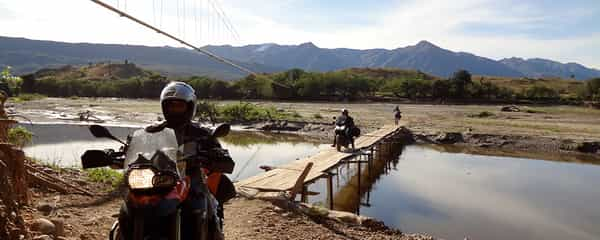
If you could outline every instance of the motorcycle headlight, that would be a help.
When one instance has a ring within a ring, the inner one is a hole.
[[[169,188],[174,186],[177,184],[177,180],[175,176],[168,174],[158,174],[154,176],[152,182],[153,186],[157,188]]]
[[[152,169],[151,169],[145,168],[147,169],[134,169],[129,172],[127,182],[128,180],[128,184],[131,189],[149,189],[153,188],[153,179],[156,174],[155,173]]]

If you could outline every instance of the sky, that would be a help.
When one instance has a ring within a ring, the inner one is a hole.
[[[223,44],[240,45],[265,43],[294,44],[309,42],[324,48],[346,48],[365,49],[378,48],[393,49],[416,44],[423,39],[450,50],[468,52],[497,60],[510,57],[532,58],[537,57],[550,59],[562,62],[577,62],[600,70],[600,0],[380,0],[376,1],[340,0],[318,1],[314,0],[102,0],[196,45],[219,45]],[[53,41],[131,44],[158,46],[181,46],[176,42],[118,16],[88,0],[0,0],[0,35]],[[239,38],[222,23],[214,10],[216,6],[224,11]]]

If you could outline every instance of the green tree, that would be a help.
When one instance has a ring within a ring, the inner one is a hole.
[[[585,99],[597,101],[600,100],[600,78],[594,78],[586,81],[584,87],[584,91],[582,92],[583,96],[581,96]]]
[[[525,92],[525,96],[530,99],[539,100],[555,100],[560,98],[560,97],[557,91],[551,88],[544,86],[539,85],[535,85],[535,86],[528,88]]]
[[[2,90],[8,90],[7,93],[10,96],[15,95],[19,95],[23,81],[20,77],[14,76],[11,73],[11,68],[12,67],[8,66],[1,72],[0,73],[0,83],[4,86]]]
[[[450,96],[450,92],[451,82],[447,80],[437,80],[433,82],[432,87],[432,97],[436,98],[443,102],[445,102]]]
[[[458,98],[463,98],[465,97],[465,93],[466,87],[472,83],[471,76],[471,75],[468,71],[464,70],[461,69],[454,73],[452,78],[451,79],[452,84],[454,89],[454,96]]]
[[[312,76],[306,76],[301,79],[300,80],[298,86],[298,95],[304,98],[314,99],[320,96],[322,91],[323,87],[320,80],[319,79]]]

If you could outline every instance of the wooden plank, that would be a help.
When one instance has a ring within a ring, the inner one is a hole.
[[[306,177],[310,171],[313,165],[312,161],[311,163],[310,161],[306,166],[304,170],[298,178],[294,186],[291,191],[291,194],[290,199],[293,200],[296,198],[296,194],[300,191],[304,192],[303,193],[303,198],[305,195],[305,190],[304,181]]]
[[[272,170],[237,182],[235,186],[256,189],[264,191],[284,191],[293,189],[298,183],[298,178],[303,178],[302,183],[311,182],[318,178],[322,177],[325,172],[335,166],[341,161],[360,153],[351,153],[339,152],[334,149],[326,149],[310,157],[283,165]],[[395,133],[399,128],[399,126],[391,125],[386,125],[380,129],[368,134],[363,135],[355,140],[355,147],[358,149],[370,148],[383,139]],[[302,169],[306,170],[308,163],[312,166],[303,177]]]

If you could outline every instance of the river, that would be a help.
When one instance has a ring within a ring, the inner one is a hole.
[[[447,152],[443,149],[426,146],[413,145],[398,148],[388,161],[375,162],[371,177],[363,177],[359,199],[356,181],[356,169],[351,166],[339,166],[335,187],[334,201],[336,209],[356,212],[382,220],[388,225],[406,232],[421,232],[448,239],[568,239],[600,239],[600,203],[600,189],[596,184],[600,182],[600,166],[595,164],[552,161],[514,157],[506,157]],[[315,154],[329,145],[309,141],[296,135],[272,134],[253,132],[234,132],[229,136],[221,140],[236,162],[236,170],[229,176],[235,180],[247,178],[262,171],[258,167],[262,165],[276,166]],[[80,166],[79,157],[84,150],[94,148],[116,148],[119,144],[111,141],[93,138],[84,126],[48,124],[44,125],[23,125],[35,133],[34,143],[24,149],[27,155],[48,163],[64,166]],[[122,138],[137,128],[131,127],[110,127],[111,131]],[[325,181],[319,181],[310,187],[311,191],[325,193]],[[310,197],[309,202],[326,205],[325,194]]]

